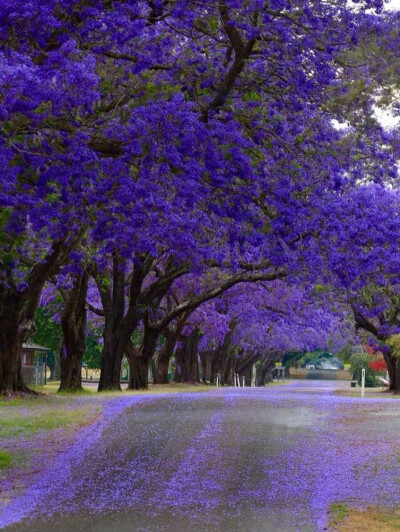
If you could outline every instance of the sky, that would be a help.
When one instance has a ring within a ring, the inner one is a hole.
[[[400,9],[400,0],[391,0],[387,3],[387,7],[395,10]]]

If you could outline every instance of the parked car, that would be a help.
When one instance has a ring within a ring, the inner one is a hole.
[[[377,379],[380,385],[383,386],[389,386],[389,382],[385,379],[382,377],[378,377]]]

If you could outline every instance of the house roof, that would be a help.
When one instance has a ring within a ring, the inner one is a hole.
[[[51,351],[51,349],[47,348],[35,343],[31,342],[27,342],[22,344],[22,349],[26,350],[39,351],[45,352],[47,351]]]

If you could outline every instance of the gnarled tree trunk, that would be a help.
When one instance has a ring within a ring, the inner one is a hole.
[[[135,265],[129,276],[126,273],[126,261],[116,253],[113,253],[112,275],[106,276],[106,283],[101,275],[96,274],[95,278],[101,296],[103,309],[101,314],[105,319],[105,324],[103,336],[104,340],[99,390],[120,390],[120,374],[122,359],[129,346],[133,334],[143,317],[143,308],[152,305],[157,301],[159,302],[168,291],[174,279],[186,272],[186,267],[175,266],[173,257],[166,260],[164,275],[162,275],[143,289],[143,280],[151,269],[154,259],[150,256],[135,256]],[[133,367],[143,376],[138,382],[131,382],[135,389],[148,387],[147,379],[144,379],[144,369],[138,366],[149,365],[150,360],[142,362],[135,362]],[[157,329],[157,336],[163,327]]]
[[[129,378],[128,389],[132,390],[147,389],[149,384],[148,377],[149,369],[152,358],[154,354],[159,334],[159,330],[153,330],[145,325],[143,342],[140,348],[136,349],[131,347],[126,350],[126,354],[130,369],[130,374]]]
[[[236,373],[240,374],[240,379],[241,385],[243,377],[245,378],[245,386],[251,386],[252,376],[252,368],[254,364],[258,361],[260,357],[257,353],[251,353],[240,357],[236,365]]]
[[[164,329],[165,341],[161,350],[155,357],[154,384],[168,384],[169,382],[168,376],[169,362],[177,341],[185,323],[186,323],[189,313],[185,313],[177,322],[174,328],[168,326]]]
[[[101,371],[98,391],[121,390],[120,381],[122,359],[128,347],[130,339],[140,321],[140,317],[135,311],[135,304],[142,285],[143,277],[140,267],[133,272],[129,290],[130,296],[128,309],[125,313],[126,287],[126,262],[115,252],[113,258],[112,277],[105,282],[103,276],[95,275],[95,280],[99,289],[103,307],[105,322],[103,333],[103,343]]]
[[[400,393],[400,359],[394,356],[390,353],[385,353],[384,351],[383,355],[388,369],[389,379],[389,390],[397,394]]]
[[[167,351],[163,348],[156,356],[154,360],[155,364],[154,379],[154,384],[169,384],[168,373],[169,367],[170,355],[171,351],[169,350]]]
[[[22,343],[26,341],[35,331],[35,326],[33,321],[29,320],[18,322],[17,320],[20,313],[17,300],[13,302],[9,300],[3,307],[3,301],[0,313],[0,393],[25,392],[30,391],[23,381],[21,369],[21,363],[19,354]]]
[[[104,391],[121,390],[120,381],[122,360],[124,354],[118,347],[118,331],[111,331],[105,326],[103,337],[104,342],[103,346],[101,364],[101,370],[98,391]]]
[[[63,338],[61,350],[61,381],[59,391],[63,391],[74,392],[82,390],[81,379],[81,367],[84,354],[86,347],[86,324],[87,320],[86,299],[88,287],[89,273],[86,270],[75,278],[72,289],[68,292],[63,292],[64,297],[66,302],[61,321],[63,333]]]
[[[175,354],[176,366],[174,377],[174,382],[193,382],[198,383],[199,379],[198,345],[200,338],[199,331],[196,327],[188,337],[182,337],[182,344]]]
[[[133,390],[148,389],[149,382],[148,379],[149,370],[151,359],[150,360],[142,358],[142,356],[134,356],[128,359],[130,371],[128,387],[129,390]]]
[[[216,363],[218,359],[218,350],[213,350],[207,349],[209,350],[204,350],[199,353],[200,359],[202,365],[203,379],[204,382],[209,383],[213,382],[216,378],[217,372]]]
[[[19,290],[13,281],[13,273],[11,269],[5,272],[8,280],[7,287],[0,285],[0,392],[4,393],[21,392],[31,392],[23,382],[19,352],[23,342],[27,341],[36,331],[34,320],[41,292],[46,281],[52,276],[56,275],[62,265],[68,257],[70,252],[77,244],[83,234],[83,230],[74,235],[70,235],[54,243],[47,256],[33,265],[26,277],[26,286]]]
[[[275,363],[279,356],[278,354],[268,356],[257,369],[256,378],[256,382],[257,386],[263,386],[268,383],[272,381],[272,371],[275,366]]]

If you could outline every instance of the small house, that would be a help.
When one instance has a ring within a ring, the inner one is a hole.
[[[21,368],[24,382],[28,385],[42,385],[46,384],[46,369],[47,371],[46,357],[47,353],[52,350],[31,342],[27,342],[22,344],[20,352]]]

